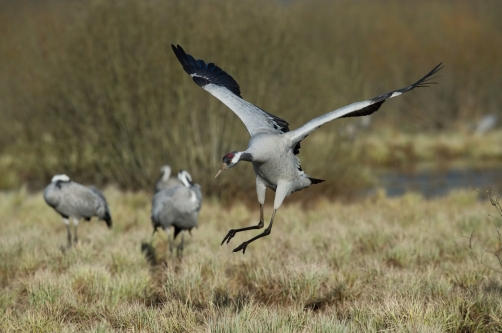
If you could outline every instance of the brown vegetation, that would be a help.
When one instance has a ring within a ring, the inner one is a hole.
[[[83,182],[114,183],[128,189],[151,188],[161,164],[189,169],[207,194],[233,197],[238,193],[253,193],[253,175],[249,166],[240,166],[233,176],[215,182],[211,181],[224,153],[246,147],[248,136],[242,124],[226,107],[193,84],[180,67],[170,49],[170,43],[178,43],[195,56],[215,62],[234,76],[240,84],[245,98],[272,113],[285,118],[295,128],[311,118],[354,101],[365,99],[412,82],[442,60],[446,65],[436,86],[387,102],[374,118],[375,126],[388,126],[411,132],[456,127],[485,113],[499,113],[502,64],[502,32],[498,13],[502,10],[500,1],[423,1],[419,2],[391,1],[354,2],[346,1],[243,2],[239,1],[116,1],[90,0],[72,1],[31,1],[25,0],[0,4],[0,144],[0,172],[10,175],[0,185],[8,189],[25,182],[38,189],[56,173],[65,172]],[[339,145],[345,139],[338,135],[337,128],[355,120],[343,120],[322,128],[302,144],[301,156],[306,171],[315,177],[340,180],[330,186],[319,186],[316,193],[339,194],[364,184],[360,169],[353,162],[360,154],[349,145]],[[319,146],[314,137],[323,133],[329,138]]]
[[[113,231],[95,220],[80,225],[81,244],[64,252],[59,249],[66,244],[65,228],[58,215],[44,203],[41,194],[29,195],[23,190],[0,195],[0,208],[5,223],[0,223],[0,332],[330,332],[499,332],[502,325],[502,275],[474,262],[468,248],[468,236],[474,231],[477,242],[489,250],[499,247],[493,232],[493,220],[485,215],[490,206],[478,200],[475,191],[451,193],[448,197],[428,201],[413,193],[396,199],[377,197],[349,205],[320,199],[309,211],[293,203],[280,209],[271,236],[250,245],[245,255],[231,253],[233,246],[255,234],[251,232],[237,235],[228,247],[219,245],[229,228],[256,224],[259,209],[248,209],[239,203],[227,210],[214,203],[205,204],[200,215],[200,226],[188,239],[182,261],[170,257],[165,233],[157,233],[150,245],[151,225],[149,219],[150,194],[122,192],[109,187],[105,192],[110,204],[115,223]],[[485,263],[496,267],[496,258],[485,256]],[[266,206],[265,213],[268,217],[272,209]]]

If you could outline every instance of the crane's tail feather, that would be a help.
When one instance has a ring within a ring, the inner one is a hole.
[[[107,211],[103,219],[106,223],[108,228],[111,229],[112,227],[112,220],[111,216]]]
[[[325,180],[313,178],[312,177],[308,177],[308,178],[311,182],[311,184],[318,184],[324,182]]]
[[[177,235],[183,230],[177,226],[174,226],[175,230],[174,232],[174,236],[173,239],[176,239]]]

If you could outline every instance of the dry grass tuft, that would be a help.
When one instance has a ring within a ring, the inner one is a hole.
[[[60,247],[65,244],[65,229],[58,216],[43,201],[41,194],[29,195],[23,190],[0,194],[0,205],[5,222],[0,225],[0,286],[0,331],[74,332],[87,331],[112,332],[133,331],[156,332],[253,332],[262,331],[285,332],[354,332],[369,331],[440,332],[498,332],[502,323],[502,276],[476,263],[470,256],[467,237],[472,231],[488,249],[498,245],[493,237],[491,219],[486,217],[487,203],[477,201],[477,192],[455,192],[447,197],[428,201],[415,193],[393,199],[377,197],[346,204],[321,199],[308,211],[294,203],[281,208],[271,236],[252,244],[245,255],[231,253],[231,249],[254,233],[237,235],[230,246],[220,246],[219,242],[229,228],[254,224],[258,215],[257,207],[250,209],[240,203],[226,209],[215,203],[205,204],[200,216],[200,226],[188,240],[182,260],[169,257],[165,233],[156,233],[152,243],[149,216],[149,194],[122,192],[110,187],[105,191],[116,223],[112,231],[96,221],[80,224],[81,244],[67,251],[61,251]]]

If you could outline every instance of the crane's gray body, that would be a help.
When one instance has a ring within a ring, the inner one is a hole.
[[[110,228],[112,223],[110,211],[106,200],[104,196],[100,191],[93,187],[87,187],[72,181],[64,181],[58,180],[49,184],[44,191],[44,198],[48,205],[55,209],[62,217],[67,219],[71,217],[78,220],[83,219],[89,220],[94,216],[98,217],[100,220],[104,220]]]
[[[180,231],[187,230],[197,227],[198,223],[198,217],[202,203],[202,194],[199,184],[190,184],[190,186],[180,185],[157,192],[154,196],[152,202],[152,209],[151,216],[152,224],[155,230],[160,227],[167,231],[173,226],[175,230],[174,239]]]
[[[183,185],[178,179],[174,178],[171,177],[166,180],[160,179],[157,183],[155,189],[156,193],[157,192],[167,189],[177,186]]]
[[[300,149],[300,142],[322,125],[338,118],[367,116],[377,111],[386,100],[400,95],[417,87],[426,87],[430,84],[431,76],[441,69],[441,63],[419,81],[407,87],[383,94],[371,99],[351,104],[325,114],[311,120],[296,130],[290,131],[287,121],[269,113],[242,98],[239,85],[231,76],[213,63],[207,63],[188,54],[179,46],[172,45],[173,51],[186,72],[188,73],[195,83],[218,99],[235,113],[243,123],[251,136],[247,151],[229,153],[223,157],[223,164],[216,177],[223,171],[233,167],[241,160],[251,162],[256,174],[256,183],[257,195],[260,206],[260,223],[256,226],[230,230],[222,243],[227,242],[238,232],[254,229],[259,229],[263,227],[263,206],[267,187],[275,191],[274,211],[269,225],[263,233],[241,244],[234,252],[242,250],[243,254],[248,244],[257,239],[270,234],[275,213],[286,197],[292,193],[323,181],[307,176],[302,170],[297,155]]]
[[[258,133],[251,137],[247,151],[252,157],[252,164],[257,177],[257,182],[261,182],[267,187],[276,191],[278,183],[289,184],[287,191],[286,196],[292,193],[303,189],[311,185],[311,181],[307,175],[301,170],[299,158],[294,155],[292,147],[283,136],[264,132]]]

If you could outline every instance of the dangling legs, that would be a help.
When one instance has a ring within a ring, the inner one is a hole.
[[[243,243],[239,246],[233,250],[233,252],[237,252],[241,250],[242,250],[244,255],[247,245],[256,240],[265,236],[268,236],[271,232],[272,227],[274,219],[277,209],[274,209],[269,226],[260,234]]]
[[[228,244],[233,237],[234,237],[236,233],[244,231],[263,228],[264,224],[263,211],[263,204],[260,204],[260,219],[259,223],[255,226],[246,227],[238,229],[231,229],[227,234],[221,243],[222,246],[225,242],[226,240],[227,244]]]
[[[285,186],[281,186],[281,184],[278,184],[274,201],[274,210],[268,227],[264,231],[264,232],[258,235],[243,243],[232,251],[237,252],[242,250],[244,254],[247,247],[250,243],[258,239],[270,235],[271,231],[276,212],[281,205],[286,196],[289,194]]]
[[[77,218],[73,218],[74,230],[74,235],[73,240],[76,245],[78,242],[77,227],[78,229],[79,220]]]
[[[260,204],[260,219],[259,223],[255,226],[246,227],[238,229],[231,229],[227,234],[221,243],[222,246],[225,242],[229,243],[231,239],[235,236],[236,233],[244,231],[263,228],[264,224],[263,207],[265,199],[266,187],[262,181],[257,178],[256,181],[256,187],[258,200]]]

